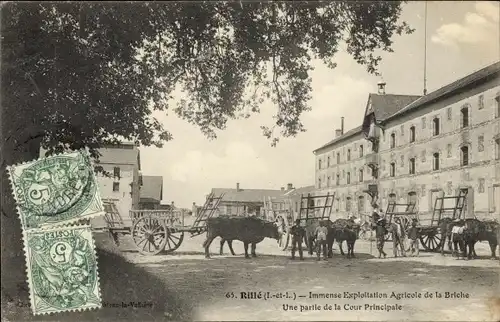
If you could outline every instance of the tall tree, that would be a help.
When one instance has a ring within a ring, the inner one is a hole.
[[[287,138],[305,130],[300,120],[301,114],[309,109],[311,58],[320,58],[333,69],[335,55],[344,41],[348,53],[371,73],[376,73],[381,51],[391,51],[393,35],[413,32],[406,23],[399,21],[403,3],[398,1],[375,2],[255,2],[91,3],[12,2],[3,5],[1,14],[2,58],[1,79],[2,83],[1,150],[2,166],[36,158],[40,143],[51,152],[61,150],[64,145],[73,148],[89,147],[97,158],[96,149],[104,144],[116,143],[119,138],[134,140],[143,145],[160,145],[173,137],[152,115],[153,110],[165,111],[172,110],[183,119],[199,127],[208,137],[215,138],[217,130],[223,130],[228,120],[256,113],[264,98],[271,98],[277,108],[273,129],[262,126],[263,134],[277,142],[277,138],[271,136],[274,128]],[[2,180],[2,268],[8,268],[9,257],[22,256],[19,224],[15,214],[7,180],[3,171]],[[183,90],[186,98],[170,108],[170,99],[175,89]]]

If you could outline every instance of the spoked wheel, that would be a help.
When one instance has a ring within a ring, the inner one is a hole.
[[[165,250],[166,253],[170,253],[174,251],[179,248],[182,243],[184,236],[184,232],[178,232],[172,229],[167,229],[167,237],[166,241]]]
[[[135,245],[139,252],[144,255],[156,255],[165,249],[167,241],[168,230],[164,221],[158,218],[150,216],[145,216],[138,219],[134,224],[132,230],[132,237]]]
[[[440,249],[441,242],[442,240],[442,233],[436,230],[429,230],[424,234],[420,236],[419,237],[420,240],[423,246],[426,251],[436,251]]]

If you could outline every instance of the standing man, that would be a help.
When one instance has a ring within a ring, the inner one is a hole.
[[[386,254],[383,249],[385,242],[385,236],[387,232],[384,219],[380,218],[377,222],[376,225],[376,229],[375,227],[376,232],[377,248],[379,252],[379,257],[380,259],[382,255],[385,259],[387,254]]]
[[[295,258],[295,253],[298,247],[299,254],[300,258],[300,260],[303,260],[302,239],[303,240],[305,233],[305,232],[304,228],[300,226],[300,219],[296,219],[295,223],[296,224],[291,227],[292,241],[292,254],[291,259],[294,260]]]
[[[322,220],[321,220],[318,227],[316,229],[315,233],[317,245],[317,259],[319,262],[320,258],[321,250],[323,253],[323,258],[326,262],[327,258],[327,239],[328,229],[325,225],[324,221]]]
[[[395,222],[392,233],[393,247],[393,249],[394,257],[398,257],[398,248],[400,248],[401,255],[406,258],[405,248],[405,244],[404,242],[406,233],[401,223],[401,221],[399,217],[395,217]]]
[[[416,219],[413,219],[412,224],[408,232],[408,237],[410,240],[410,246],[411,252],[410,256],[414,256],[414,252],[416,257],[419,255],[419,251],[418,232],[418,228],[416,227],[417,221]]]

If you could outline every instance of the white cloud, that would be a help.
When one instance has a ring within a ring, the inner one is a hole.
[[[232,142],[225,147],[224,151],[221,155],[217,155],[212,152],[202,152],[198,150],[187,151],[183,158],[174,163],[170,169],[171,179],[176,181],[193,183],[202,181],[215,183],[216,182],[223,187],[232,187],[235,182],[253,182],[255,177],[263,176],[267,174],[268,168],[264,160],[260,158],[250,144],[242,141]]]
[[[458,48],[458,44],[464,44],[489,45],[498,43],[499,17],[499,8],[497,3],[493,2],[477,2],[475,5],[475,11],[466,13],[463,23],[451,23],[441,25],[436,31],[431,40],[436,43],[454,48]]]

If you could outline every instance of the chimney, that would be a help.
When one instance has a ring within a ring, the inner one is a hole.
[[[238,193],[240,190],[240,183],[236,183],[236,189]]]
[[[344,117],[341,117],[341,135],[345,134],[344,133]]]
[[[293,188],[293,184],[292,183],[288,183],[287,186],[287,190],[292,190]]]
[[[285,190],[284,187],[281,187],[281,191],[284,191]]]
[[[378,85],[378,94],[384,95],[385,93],[385,89],[386,83],[383,81],[379,81],[377,85]]]
[[[336,131],[335,129],[335,138],[337,138],[341,136],[343,134],[341,132],[343,131],[341,129],[337,129]]]
[[[171,202],[171,207],[174,208],[175,208],[174,201]]]

